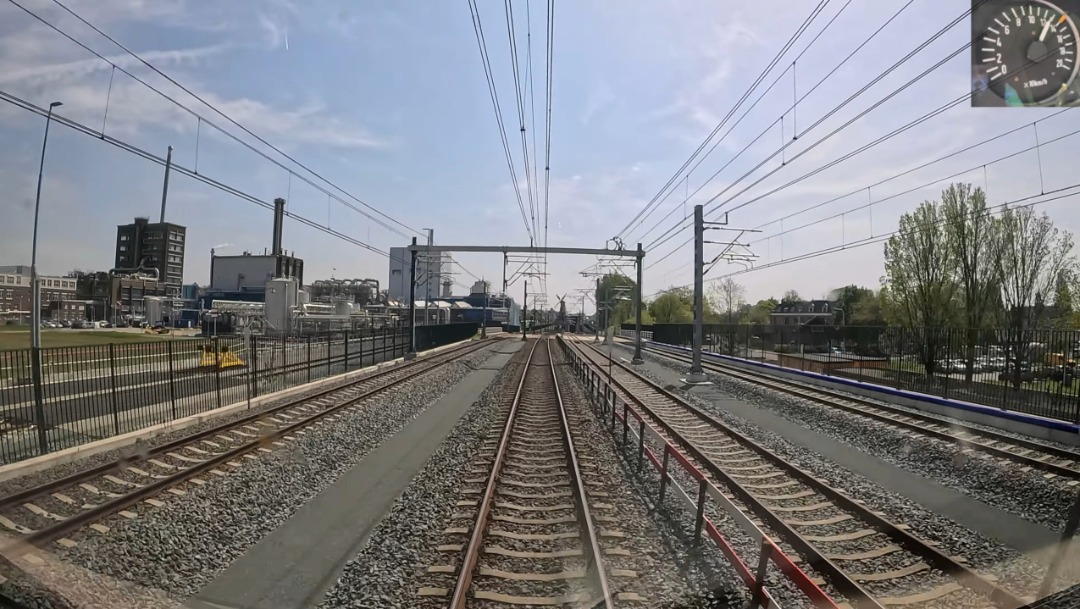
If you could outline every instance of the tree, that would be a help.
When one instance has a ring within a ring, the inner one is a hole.
[[[693,322],[692,291],[685,288],[676,288],[667,291],[659,296],[650,303],[650,312],[656,323],[688,323]]]
[[[624,275],[617,273],[608,273],[601,278],[597,297],[599,318],[601,322],[600,327],[605,328],[610,325],[606,308],[609,304],[615,310],[619,305],[620,301],[614,301],[613,297],[623,297],[633,300],[635,293],[635,282]],[[613,314],[611,318],[612,322],[617,319]],[[624,292],[620,289],[626,288]]]
[[[843,311],[841,318],[846,325],[850,325],[854,323],[855,312],[861,301],[875,298],[875,294],[872,289],[861,287],[853,284],[832,290],[828,295],[828,299],[836,303],[836,309]]]
[[[886,324],[883,302],[881,292],[876,292],[868,289],[868,293],[856,301],[851,310],[847,314],[847,323],[851,325],[860,326],[882,326]]]
[[[956,282],[959,286],[965,329],[965,375],[968,382],[972,381],[974,370],[975,350],[980,338],[980,332],[992,318],[997,309],[1000,289],[997,266],[999,243],[999,222],[990,215],[986,205],[985,194],[981,188],[974,188],[969,184],[956,183],[949,186],[942,194],[941,213],[944,219],[951,258],[955,265]]]
[[[1006,208],[1001,217],[1001,247],[997,260],[997,268],[1000,275],[1001,297],[1008,333],[1007,341],[1010,346],[1006,357],[1014,356],[1018,366],[1028,360],[1028,351],[1032,341],[1031,333],[1043,320],[1060,281],[1066,279],[1075,262],[1071,257],[1073,242],[1071,233],[1057,229],[1045,212],[1039,217],[1031,207]],[[1018,386],[1021,376],[1017,374],[1014,381]]]
[[[800,302],[801,298],[797,291],[793,289],[788,289],[784,294],[781,300],[781,303],[791,303]]]
[[[912,328],[920,345],[920,358],[928,375],[934,374],[939,353],[945,343],[943,330],[954,317],[956,289],[953,272],[954,260],[948,231],[941,230],[943,215],[938,205],[927,200],[914,211],[903,215],[900,219],[898,231],[886,242],[884,255],[887,285],[895,313],[903,325]]]
[[[745,302],[745,289],[730,277],[727,277],[709,287],[708,299],[711,309],[725,317],[728,324],[736,323],[738,311]]]
[[[773,298],[760,300],[751,307],[745,321],[748,323],[759,324],[764,324],[769,322],[771,313],[780,304]]]

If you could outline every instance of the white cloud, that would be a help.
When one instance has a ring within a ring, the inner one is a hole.
[[[119,71],[110,75],[111,65],[69,45],[59,46],[49,43],[57,34],[39,25],[0,33],[0,84],[5,90],[43,106],[54,100],[65,102],[61,114],[97,128],[101,126],[108,102],[109,111],[106,132],[119,137],[132,137],[146,130],[195,132],[198,121],[187,112]],[[345,149],[381,147],[386,143],[361,126],[332,114],[325,103],[315,99],[297,107],[285,107],[266,101],[245,97],[227,97],[212,93],[211,86],[199,81],[188,72],[225,57],[236,46],[229,41],[191,48],[136,51],[147,61],[198,93],[205,100],[249,129],[278,145],[314,145]],[[143,66],[139,60],[127,53],[108,56],[109,61],[139,76],[224,128],[231,127],[226,120]],[[261,14],[259,22],[268,34],[271,45],[284,44],[284,29],[272,19]],[[159,14],[133,1],[132,8],[138,18]],[[0,114],[0,120],[16,125],[23,117],[22,112]],[[279,3],[287,13],[289,4]],[[240,137],[249,137],[233,128]]]

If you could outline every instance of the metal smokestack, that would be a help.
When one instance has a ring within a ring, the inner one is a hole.
[[[272,254],[277,255],[282,253],[282,234],[285,203],[285,199],[277,197],[274,201],[274,217],[272,241]]]

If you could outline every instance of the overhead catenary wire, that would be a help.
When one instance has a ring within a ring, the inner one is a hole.
[[[754,240],[751,245],[796,232],[812,226],[881,204],[885,202],[929,187],[935,184],[967,174],[1032,151],[1038,151],[1042,147],[1080,134],[1079,128],[1062,135],[1016,151],[989,161],[982,162],[947,176],[930,181],[897,193],[850,208],[836,214]],[[1033,125],[1063,113],[1072,108],[1065,108],[1047,117],[1020,126],[988,139],[943,156],[871,185],[815,205],[805,208],[758,226],[760,228],[793,218],[831,203],[878,186],[898,177],[908,174],[1000,138],[1029,128]]]
[[[514,85],[514,96],[517,110],[526,183],[527,196],[529,205],[531,223],[534,229],[538,226],[537,217],[536,203],[533,193],[533,178],[527,139],[527,132],[525,124],[525,98],[527,82],[521,76],[520,72],[513,12],[511,0],[504,0],[504,10],[510,49],[510,55]]]
[[[780,115],[796,112],[798,105],[817,89],[906,10],[915,0],[910,0],[894,13],[813,86],[795,100],[793,104]],[[689,201],[708,185],[744,153],[772,130],[777,121],[773,121],[769,126],[731,158],[707,179],[702,182],[693,192],[686,195],[685,201]],[[742,121],[753,109],[779,82],[788,71],[777,75],[773,82],[712,146],[707,154],[702,157],[686,174],[689,176]],[[679,208],[674,206],[668,213],[638,238],[642,241],[668,220]],[[787,70],[792,70],[795,64],[817,39],[816,37],[803,50]],[[847,5],[819,32],[818,37],[827,29]],[[647,216],[639,224],[643,223]]]
[[[761,200],[766,196],[776,193],[876,146],[966,101],[973,95],[974,91],[963,95],[856,149],[806,174],[749,201],[745,202],[727,211],[734,211]],[[971,45],[967,43],[948,56],[889,94],[799,153],[792,160],[796,159],[820,145],[900,92],[940,67]],[[785,165],[774,168],[737,193],[706,212],[711,213],[720,209],[725,205],[778,172]],[[680,224],[672,227],[649,245],[650,249],[660,246],[674,237],[682,226]],[[708,201],[713,201],[741,180],[761,167],[764,161]],[[689,240],[682,243],[667,255],[671,254],[687,244]],[[660,261],[656,260],[653,266]]]
[[[152,71],[197,100],[230,123],[339,192],[378,215],[403,228],[418,234],[417,230],[399,221],[361,200],[261,137],[176,80],[62,3],[58,0],[52,0],[55,4],[79,21],[124,51]],[[27,14],[82,48],[146,87],[198,119],[200,123],[205,123],[212,128],[291,174],[296,174],[279,161],[271,157],[178,101],[99,53],[15,0],[7,0],[12,4]],[[325,189],[304,176],[296,175],[314,188],[332,197],[345,206],[386,228],[403,236],[407,235],[393,228]]]
[[[856,241],[824,248],[794,257],[732,272],[705,280],[708,283],[722,280],[727,278],[825,256],[852,249],[856,249],[884,242],[901,232],[897,230]],[[1012,210],[1032,207],[1072,197],[1080,196],[1080,182],[1071,185],[1045,192],[1024,197],[989,207],[983,217],[987,217],[1004,212],[1006,208]],[[687,284],[663,289],[649,295],[650,298],[679,289],[691,287]],[[944,220],[920,227],[916,230],[922,231],[939,230]],[[1032,200],[1050,196],[1049,198],[1034,201]]]
[[[166,159],[74,120],[52,112],[51,120],[56,123],[162,166],[166,165]],[[276,209],[273,203],[264,201],[255,196],[187,168],[174,161],[170,164],[171,172],[185,176],[243,200],[270,210]],[[286,210],[284,215],[315,229],[383,256],[388,256],[388,253],[339,231],[330,228],[316,221]],[[43,117],[50,115],[48,110],[0,89],[0,100]]]
[[[509,144],[496,86],[484,36],[479,12],[474,0],[467,0],[485,75],[501,141],[521,217],[531,241],[534,237],[533,230],[530,225],[524,201],[521,195],[520,188]]]
[[[945,64],[971,46],[969,41],[914,78],[908,81],[833,131],[798,153],[784,164],[774,168],[751,185],[711,209],[706,209],[706,213],[711,213],[716,211],[762,181],[778,172],[811,150],[820,145],[875,109]],[[923,41],[911,51],[862,87],[804,130],[799,136],[807,134],[834,114],[905,63],[958,24],[972,12],[970,8],[929,38]],[[789,140],[767,157],[705,202],[706,205],[715,201],[780,154],[793,144],[795,140]],[[649,244],[650,249],[671,239],[672,233],[687,225],[684,218]],[[977,0],[982,3],[988,0]]]
[[[545,174],[543,207],[544,205],[544,247],[548,246],[548,225],[550,196],[551,147],[553,91],[553,61],[554,55],[553,51],[554,33],[554,0],[548,0],[546,37],[547,41],[546,48],[546,88],[545,115]],[[547,273],[547,256],[545,252],[544,269]]]
[[[641,216],[649,210],[672,184],[677,184],[683,172],[695,159],[722,128],[778,63],[783,56],[795,43],[826,6],[830,0],[820,0],[818,4],[787,42],[743,94],[727,114],[660,190],[614,237],[620,239]]]

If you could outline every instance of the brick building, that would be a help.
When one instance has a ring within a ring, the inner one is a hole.
[[[67,321],[84,319],[83,304],[75,300],[76,277],[39,276],[42,308],[41,315],[42,320]],[[0,266],[0,316],[7,320],[22,320],[29,319],[32,301],[30,267],[26,265]]]

